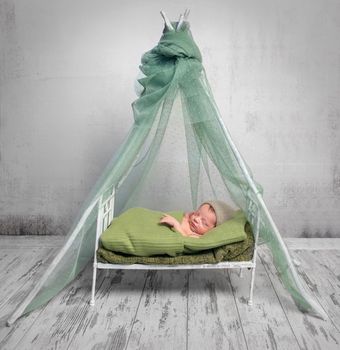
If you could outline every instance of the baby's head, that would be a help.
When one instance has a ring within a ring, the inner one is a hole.
[[[196,211],[189,214],[189,221],[190,229],[197,234],[202,235],[218,225],[219,225],[232,217],[234,213],[234,210],[224,202],[216,200],[208,201],[201,204],[199,208]]]

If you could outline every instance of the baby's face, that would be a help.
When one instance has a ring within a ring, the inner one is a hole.
[[[210,206],[209,204],[205,204],[201,206],[196,210],[196,211],[189,214],[189,218],[188,220],[191,231],[192,231],[200,235],[202,235],[208,231],[216,226],[216,220],[217,222],[216,216],[214,211]]]

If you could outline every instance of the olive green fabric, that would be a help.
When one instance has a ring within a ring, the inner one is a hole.
[[[166,256],[167,255],[160,256],[142,257],[127,255],[107,250],[102,247],[99,248],[97,252],[97,258],[99,262],[117,264],[142,264],[165,265],[181,265],[185,264],[189,265],[200,264],[214,264],[226,261],[249,261],[253,258],[254,248],[254,238],[250,224],[246,222],[244,229],[246,233],[246,237],[243,241],[221,246],[213,249],[209,249],[195,254],[185,254],[174,257]]]
[[[246,221],[244,214],[239,210],[235,215],[235,217],[216,227],[199,238],[190,237],[186,237],[164,225],[158,224],[163,214],[162,212],[151,210],[144,208],[131,208],[118,217],[114,219],[110,225],[102,234],[100,238],[101,244],[105,249],[126,254],[141,256],[149,256],[163,254],[174,256],[186,253],[192,253],[217,247],[223,245],[240,241],[245,239],[244,225]],[[183,217],[183,212],[170,212],[169,214],[173,216],[180,222]]]
[[[132,255],[141,256],[149,256],[161,254],[166,254],[170,256],[175,256],[182,253],[184,249],[183,238],[178,232],[171,230],[168,226],[159,224],[159,222],[163,214],[162,212],[155,211],[144,208],[131,208],[118,217],[114,219],[110,225],[102,234],[100,238],[101,244],[105,249]],[[180,221],[183,216],[183,212],[171,212],[170,214]]]

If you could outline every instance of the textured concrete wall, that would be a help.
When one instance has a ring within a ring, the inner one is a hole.
[[[36,0],[26,1],[0,0],[0,74],[1,79],[0,102],[0,219],[1,233],[66,233],[82,202],[114,151],[119,146],[132,123],[130,103],[135,99],[133,83],[138,71],[140,56],[158,41],[163,25],[158,11],[163,8],[174,20],[187,7],[191,8],[190,21],[194,36],[201,49],[208,77],[225,122],[242,154],[252,169],[255,177],[265,188],[265,199],[282,234],[286,236],[340,236],[340,98],[340,2],[331,0],[296,0],[276,1],[271,0],[211,1],[156,1],[64,0],[54,1]]]

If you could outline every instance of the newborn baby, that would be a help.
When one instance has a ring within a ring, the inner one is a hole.
[[[213,228],[227,220],[231,219],[235,211],[225,203],[221,201],[215,200],[217,201],[208,201],[201,204],[199,208],[195,211],[190,213],[185,213],[185,214],[181,222],[177,221],[174,217],[166,214],[161,218],[160,223],[165,224],[174,229],[183,235],[183,236],[194,237],[198,238]]]

